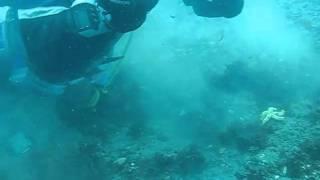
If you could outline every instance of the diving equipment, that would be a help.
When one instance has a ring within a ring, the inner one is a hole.
[[[86,2],[81,4],[77,4],[73,5],[71,9],[71,13],[73,24],[74,27],[79,34],[85,37],[91,37],[99,35],[104,33],[111,32],[111,29],[107,27],[111,20],[111,15],[105,10],[99,6],[98,5],[95,1],[88,1]]]

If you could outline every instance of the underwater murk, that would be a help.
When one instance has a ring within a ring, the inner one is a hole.
[[[162,0],[151,13],[143,27],[133,33],[133,38],[125,58],[109,89],[100,97],[99,106],[92,106],[84,111],[77,111],[65,104],[59,104],[59,98],[43,91],[26,88],[21,85],[2,85],[0,91],[0,180],[208,180],[320,180],[320,77],[319,73],[320,61],[320,2],[316,0],[247,0],[242,15],[232,19],[217,18],[213,19],[197,17],[177,0]],[[81,100],[80,95],[74,94],[73,99]]]

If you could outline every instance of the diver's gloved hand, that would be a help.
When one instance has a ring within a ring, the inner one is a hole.
[[[120,14],[132,12],[134,10],[135,10],[136,5],[136,1],[134,0],[100,0],[100,1],[98,4],[102,6],[105,10],[109,12],[113,15],[115,16],[119,16]]]
[[[192,7],[194,11],[198,16],[209,17],[221,17],[230,18],[234,17],[238,15],[242,12],[244,4],[244,0],[210,0],[212,1],[206,0],[183,0],[185,5],[188,6],[192,6]]]
[[[138,0],[100,0],[99,5],[103,7],[107,12],[111,14],[111,19],[110,24],[113,29],[118,32],[123,33],[127,32],[132,31],[140,27],[143,23],[145,21],[147,12],[146,9],[139,5]]]

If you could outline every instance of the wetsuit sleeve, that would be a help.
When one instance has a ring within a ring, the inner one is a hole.
[[[97,61],[97,59],[109,51],[110,51],[115,42],[115,39],[117,35],[115,32],[105,33],[90,37],[83,36],[79,33],[69,28],[67,17],[70,9],[61,7],[50,7],[49,9],[45,8],[34,9],[29,11],[24,10],[19,12],[20,22],[20,27],[23,40],[27,53],[28,59],[27,63],[29,68],[41,79],[53,83],[65,82],[71,80],[81,77],[87,73]]]

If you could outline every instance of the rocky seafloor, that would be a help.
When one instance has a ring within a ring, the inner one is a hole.
[[[181,95],[182,99],[172,97],[168,94],[157,94],[155,99],[143,95],[151,93],[154,89],[130,78],[129,67],[125,67],[119,74],[108,94],[104,96],[97,108],[82,112],[57,112],[56,97],[17,87],[1,88],[0,113],[0,158],[0,180],[110,180],[138,180],[143,179],[158,180],[216,180],[269,180],[273,179],[314,180],[320,179],[320,87],[309,79],[311,75],[305,71],[310,65],[301,65],[304,71],[294,72],[300,74],[293,78],[285,75],[292,73],[292,69],[279,62],[272,64],[263,60],[276,58],[272,56],[258,56],[254,53],[247,52],[250,61],[235,60],[227,62],[219,72],[207,70],[203,72],[207,86],[206,93],[200,96],[200,108],[184,104],[193,104],[192,97]],[[289,23],[300,28],[302,32],[313,40],[313,48],[317,55],[319,24],[318,1],[290,1],[278,0],[281,7],[285,7]],[[270,107],[275,107],[285,110],[284,119],[280,121],[272,119],[262,125],[261,113]],[[225,52],[227,48],[220,46],[211,51],[207,50],[200,52],[202,59],[222,52],[231,59],[241,59]],[[198,53],[199,47],[211,45],[201,42],[192,44],[187,48],[190,54],[184,55],[179,54],[178,58],[184,59]],[[150,105],[154,112],[148,112]],[[313,60],[305,59],[309,64]],[[223,37],[218,41],[224,41]]]

